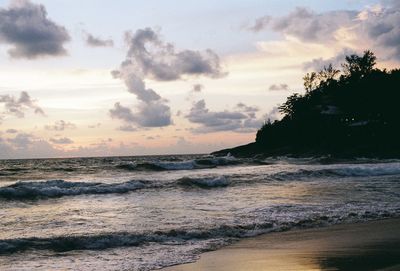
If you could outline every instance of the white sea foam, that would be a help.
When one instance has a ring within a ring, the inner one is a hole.
[[[330,161],[326,162],[270,159],[264,164],[241,158],[191,155],[186,156],[93,158],[69,159],[53,159],[22,161],[1,161],[7,170],[18,166],[15,176],[0,176],[0,199],[0,238],[1,270],[33,270],[52,269],[56,266],[68,270],[93,270],[95,265],[98,270],[124,270],[147,271],[196,259],[202,251],[213,249],[241,238],[276,231],[298,228],[326,226],[332,224],[363,221],[400,216],[400,165],[399,161]],[[60,171],[55,168],[70,168],[74,170]],[[16,182],[17,179],[29,181]]]
[[[50,181],[36,182],[18,182],[9,186],[3,187],[0,188],[0,198],[18,200],[40,198],[52,198],[64,196],[70,196],[86,194],[96,194],[119,193],[125,193],[139,189],[144,187],[146,185],[141,181],[130,181],[122,183],[112,184],[81,182],[70,182],[62,180],[48,180]]]

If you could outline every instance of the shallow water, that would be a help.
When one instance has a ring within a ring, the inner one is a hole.
[[[305,227],[318,227],[332,224],[363,221],[391,217],[398,217],[400,213],[400,160],[368,160],[338,161],[323,159],[289,159],[285,158],[262,160],[194,155],[172,156],[57,159],[0,161],[0,270],[151,270],[174,264],[194,261],[202,251],[215,249],[238,239],[263,233]]]

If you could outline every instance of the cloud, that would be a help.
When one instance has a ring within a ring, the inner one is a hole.
[[[95,123],[97,124],[89,125],[88,124],[88,128],[92,129],[97,128],[99,128],[101,125],[101,123]]]
[[[131,109],[123,106],[118,102],[114,104],[114,108],[109,110],[109,112],[112,118],[120,119],[125,121],[128,122],[135,122],[135,117]]]
[[[365,15],[363,20],[359,24],[357,30],[361,35],[365,35],[369,37],[369,41],[376,47],[381,48],[383,52],[389,50],[388,58],[393,57],[400,61],[400,46],[399,48],[400,40],[400,4],[396,1],[390,1],[388,7],[374,8],[370,9],[366,11],[368,15]]]
[[[189,113],[186,117],[189,121],[201,125],[198,127],[191,130],[196,133],[208,133],[222,131],[245,132],[253,132],[260,128],[263,122],[255,117],[258,109],[254,107],[247,106],[242,103],[238,103],[236,111],[230,111],[226,110],[222,111],[211,111],[207,108],[204,99],[193,103]]]
[[[321,13],[317,13],[309,9],[302,7],[298,7],[286,16],[276,17],[265,16],[255,20],[254,26],[249,29],[257,32],[268,28],[281,33],[299,38],[300,40],[309,42],[335,40],[335,32],[341,28],[352,25],[358,13],[357,11],[348,11],[346,10],[332,11]]]
[[[63,149],[63,144],[55,144],[33,135],[27,133],[27,136],[23,136],[19,138],[25,137],[25,144],[21,144],[21,140],[14,140],[16,145],[6,139],[0,137],[0,159],[21,158],[73,157],[84,157],[105,156],[116,155],[114,156],[141,155],[153,155],[162,153],[166,154],[189,153],[207,153],[217,149],[225,148],[233,144],[240,144],[240,141],[228,142],[222,139],[212,142],[191,142],[190,138],[186,138],[176,136],[176,141],[171,139],[168,145],[162,146],[148,145],[150,146],[142,146],[134,142],[127,144],[120,142],[116,142],[110,138],[106,139],[100,139],[95,143],[90,144],[90,146],[80,146],[76,147],[72,145],[67,149]],[[157,134],[154,138],[159,138]]]
[[[63,120],[58,120],[60,121],[56,121],[53,125],[45,125],[45,129],[47,130],[56,131],[63,131],[67,129],[75,129],[76,127],[76,125],[70,122],[67,122]]]
[[[18,130],[14,129],[10,129],[6,130],[6,134],[7,133],[13,134],[18,133]]]
[[[201,93],[204,88],[205,87],[201,84],[194,84],[192,87],[192,88],[185,99],[185,100],[189,101],[193,101],[196,95],[196,94]],[[179,116],[179,114],[175,114],[178,116]]]
[[[114,104],[114,108],[109,110],[110,114],[112,118],[119,119],[125,121],[125,122],[139,125],[143,127],[158,127],[167,126],[171,124],[171,114],[169,106],[166,105],[159,101],[152,101],[145,103],[140,103],[134,113],[130,108],[123,106],[118,102]]]
[[[157,94],[154,90],[150,88],[146,88],[145,81],[144,83],[143,79],[132,73],[124,77],[124,80],[125,84],[128,88],[128,92],[132,93],[132,94],[136,95],[137,99],[144,102],[144,103],[148,103],[157,101],[161,100],[161,96]]]
[[[30,95],[26,92],[22,91],[19,98],[9,95],[0,95],[0,105],[4,103],[4,107],[5,111],[1,112],[1,115],[13,115],[19,118],[23,118],[25,115],[25,111],[29,109],[33,110],[35,114],[38,114],[45,115],[43,109],[39,107],[36,103],[36,101],[31,99]]]
[[[31,158],[54,157],[61,157],[66,154],[64,151],[54,148],[50,143],[29,133],[19,133],[13,138],[9,138],[5,140],[0,137],[0,158]]]
[[[113,47],[114,45],[114,43],[112,39],[102,39],[98,37],[96,37],[89,33],[86,33],[86,35],[85,40],[87,45],[93,47]]]
[[[205,87],[201,84],[194,84],[192,90],[194,92],[201,92],[204,88]]]
[[[269,112],[263,116],[263,119],[267,121],[274,122],[274,121],[282,119],[283,115],[281,114],[279,110],[279,106],[274,106]]]
[[[128,132],[134,132],[139,130],[131,125],[123,125],[119,127],[118,126],[118,130]]]
[[[130,125],[134,124],[144,127],[161,127],[170,125],[172,123],[170,106],[166,105],[168,101],[164,99],[154,90],[146,86],[145,79],[148,78],[159,81],[168,81],[182,79],[183,76],[204,76],[214,78],[218,78],[227,74],[222,71],[219,56],[211,50],[200,51],[184,50],[178,51],[173,44],[165,42],[161,39],[159,33],[150,28],[138,29],[134,34],[130,32],[126,32],[125,39],[129,47],[126,58],[121,64],[119,70],[112,71],[113,78],[119,78],[124,81],[128,91],[136,96],[139,101],[138,106],[133,110],[120,104],[119,102],[114,104],[114,108],[109,111],[112,118],[116,118],[124,121]]]
[[[257,107],[248,106],[245,104],[240,102],[235,106],[238,108],[242,111],[248,113],[255,113],[259,111],[259,108]]]
[[[32,134],[24,133],[18,133],[14,138],[10,138],[6,140],[13,145],[15,147],[20,149],[22,148],[26,148],[33,143],[33,142],[35,138]]]
[[[268,27],[268,26],[271,21],[272,17],[270,16],[262,16],[264,17],[257,18],[252,26],[248,27],[247,29],[254,32],[259,32],[263,30]]]
[[[370,6],[360,11],[350,10],[338,10],[319,13],[303,7],[299,7],[287,15],[279,17],[264,16],[256,19],[254,25],[248,29],[254,31],[259,31],[267,29],[284,34],[285,38],[292,37],[296,38],[305,43],[318,43],[340,48],[340,50],[351,50],[362,51],[368,49],[375,51],[384,60],[389,60],[394,58],[400,61],[400,28],[398,27],[400,23],[400,6],[398,1],[382,1],[384,6],[380,5]]]
[[[320,58],[316,58],[310,61],[303,63],[303,69],[306,70],[319,71],[323,69],[324,67],[328,67],[331,63],[334,68],[340,68],[341,64],[344,63],[345,59],[346,56],[358,53],[354,50],[349,48],[345,48],[334,56],[330,58],[326,59]]]
[[[50,138],[49,141],[55,144],[72,144],[73,142],[70,138],[64,137],[62,138]]]
[[[274,84],[270,86],[269,89],[271,91],[287,91],[289,88],[287,84]]]
[[[44,6],[39,4],[35,4],[27,0],[13,0],[8,8],[0,9],[0,43],[10,44],[12,48],[8,50],[9,55],[14,58],[22,58],[33,59],[45,56],[60,56],[67,54],[64,44],[71,39],[66,29],[47,18],[47,12]]]
[[[150,28],[138,29],[134,34],[130,32],[126,32],[125,39],[128,44],[129,48],[126,61],[121,66],[130,66],[137,73],[141,73],[144,77],[148,77],[160,81],[167,81],[180,79],[183,75],[199,76],[201,75],[213,78],[217,78],[226,75],[222,70],[220,59],[216,53],[209,49],[202,52],[198,51],[186,50],[177,51],[173,44],[164,42],[156,31]]]

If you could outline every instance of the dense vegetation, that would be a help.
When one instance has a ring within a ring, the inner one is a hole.
[[[255,143],[227,150],[237,155],[245,155],[261,153],[269,155],[301,155],[330,154],[340,156],[384,156],[389,157],[400,156],[400,69],[380,70],[375,67],[376,58],[372,52],[366,50],[363,56],[353,55],[347,56],[341,71],[334,69],[331,65],[318,72],[309,73],[304,78],[305,94],[301,95],[296,93],[287,98],[286,102],[279,107],[280,112],[285,115],[281,120],[272,122],[268,120],[257,133]]]

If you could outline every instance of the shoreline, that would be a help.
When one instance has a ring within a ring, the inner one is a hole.
[[[319,228],[290,230],[285,232],[274,232],[244,239],[215,251],[202,253],[200,259],[193,263],[182,264],[161,269],[163,271],[198,271],[202,270],[213,271],[247,271],[300,270],[361,270],[365,271],[372,270],[392,271],[400,269],[400,218],[389,219],[349,224],[342,224]]]

